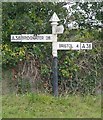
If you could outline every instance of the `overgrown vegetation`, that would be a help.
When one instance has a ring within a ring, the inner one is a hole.
[[[3,23],[2,26],[2,52],[3,60],[2,58],[3,69],[4,73],[8,67],[10,71],[12,70],[11,76],[16,82],[16,86],[21,89],[21,81],[23,81],[26,85],[25,81],[29,81],[30,86],[32,91],[33,86],[37,83],[32,81],[40,81],[40,85],[42,83],[45,90],[51,93],[52,85],[52,54],[51,43],[34,43],[36,44],[28,43],[10,43],[10,34],[34,34],[47,33],[45,34],[51,33],[51,27],[49,21],[50,17],[52,16],[53,12],[56,12],[61,20],[60,23],[64,25],[65,29],[64,33],[62,35],[58,35],[58,41],[72,41],[77,42],[75,41],[86,42],[93,42],[93,49],[89,51],[88,50],[74,51],[58,51],[58,59],[59,65],[58,69],[59,75],[59,94],[71,93],[78,94],[76,93],[82,94],[86,93],[87,94],[94,94],[100,91],[102,78],[101,73],[102,70],[101,57],[102,32],[98,23],[102,20],[102,16],[100,17],[101,12],[100,9],[102,5],[101,3],[90,3],[90,6],[88,5],[89,3],[78,3],[72,6],[72,8],[75,12],[71,14],[71,17],[67,14],[71,12],[62,6],[68,3],[47,3],[49,2],[43,3],[44,2],[38,3],[16,3],[3,3],[2,18]],[[75,21],[79,24],[79,28],[75,30],[71,30],[67,27],[70,21]],[[87,22],[84,21],[90,18],[92,22],[92,14],[95,13],[95,20],[96,24]],[[76,12],[78,6],[85,12],[85,16],[80,11]],[[79,23],[82,21],[82,24]],[[26,89],[23,91],[27,91]],[[90,12],[91,9],[91,14]]]
[[[2,46],[0,46],[2,50],[2,83],[3,87],[2,91],[3,95],[3,118],[49,118],[47,117],[54,118],[101,118],[101,96],[100,98],[101,88],[102,72],[101,51],[103,42],[102,40],[103,34],[99,23],[103,23],[102,19],[103,15],[100,9],[103,5],[103,2],[83,3],[77,3],[71,6],[68,10],[63,6],[69,3],[58,2],[60,3],[50,2],[35,2],[31,3],[11,2],[3,2],[2,5]],[[69,41],[74,42],[93,42],[93,50],[86,50],[74,51],[70,50],[66,51],[58,51],[58,65],[59,79],[58,83],[59,87],[59,97],[57,98],[51,96],[52,92],[52,47],[51,43],[11,43],[10,38],[10,34],[51,34],[51,26],[49,22],[50,18],[55,11],[60,19],[59,24],[64,24],[65,30],[63,34],[58,36],[58,41],[62,41],[67,42]],[[68,24],[73,21],[78,23],[78,29],[69,29]],[[92,17],[95,16],[95,19]],[[40,93],[42,94],[35,94]]]

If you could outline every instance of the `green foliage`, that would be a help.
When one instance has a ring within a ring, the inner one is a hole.
[[[61,54],[60,55],[61,50],[59,53],[59,56],[60,54],[59,59],[62,58],[59,63],[59,70],[61,74],[62,72],[63,78],[69,79],[68,78],[74,75],[76,71],[77,72],[79,69],[79,67],[77,65],[76,63],[75,65],[76,59],[79,55],[80,52],[78,50],[77,52],[75,51],[76,52],[71,51],[67,51],[66,53],[66,50],[64,54],[64,52]]]
[[[22,61],[25,57],[26,52],[27,48],[24,46],[17,48],[19,47],[16,47],[12,49],[10,44],[3,44],[2,47],[2,54],[3,58],[2,59],[3,65],[8,64],[10,65],[8,66],[16,66],[16,64],[20,61]]]
[[[8,64],[6,63],[13,65],[18,62],[21,58],[23,59],[26,53],[30,51],[30,52],[32,51],[35,55],[43,57],[42,56],[44,55],[37,51],[41,49],[38,47],[42,47],[45,51],[44,46],[45,48],[49,45],[44,45],[40,43],[41,44],[34,47],[32,46],[35,46],[31,43],[11,43],[10,40],[10,35],[13,34],[34,34],[47,33],[45,34],[51,33],[51,26],[49,22],[49,20],[52,15],[54,11],[57,12],[59,17],[63,19],[65,17],[66,13],[66,12],[65,8],[61,7],[65,4],[63,3],[47,3],[49,2],[43,3],[36,2],[32,3],[18,3],[3,3],[2,6],[3,10],[2,11],[2,22],[3,20],[2,29],[2,35],[3,33],[2,40],[3,60],[3,64]],[[24,49],[22,51],[23,53],[19,52],[22,50],[20,49]],[[63,24],[63,22],[65,20],[61,20]],[[15,58],[15,63],[13,63],[13,62]],[[58,5],[58,9],[57,11],[57,7]]]
[[[65,30],[63,34],[62,35],[58,35],[58,41],[62,41],[67,42],[67,41],[76,42],[76,41],[83,42],[92,42],[93,44],[93,49],[89,51],[88,50],[72,51],[58,51],[58,60],[59,82],[59,87],[61,90],[63,94],[63,92],[76,93],[89,93],[93,94],[96,92],[96,88],[99,84],[100,86],[101,76],[101,57],[102,31],[99,30],[99,26],[98,25],[94,27],[92,23],[88,24],[85,23],[85,20],[90,17],[89,15],[91,11],[94,13],[96,12],[96,19],[99,20],[103,20],[100,16],[100,10],[101,4],[99,3],[91,3],[93,4],[90,9],[89,11],[88,7],[88,3],[77,3],[77,4],[72,6],[72,7],[75,11],[75,13],[71,15],[75,17],[74,18],[70,18],[68,16],[68,12],[63,6],[67,3],[52,3],[44,2],[38,3],[40,2],[28,3],[21,3],[17,2],[19,3],[3,3],[2,8],[3,8],[2,13],[2,22],[3,20],[2,29],[2,58],[3,68],[5,65],[6,69],[9,66],[13,66],[11,67],[17,66],[20,61],[25,62],[25,60],[31,61],[30,60],[31,56],[35,58],[39,63],[39,68],[41,75],[41,79],[45,81],[51,81],[52,69],[52,54],[51,43],[11,43],[10,40],[10,35],[13,34],[43,34],[41,33],[50,34],[51,32],[51,26],[49,20],[53,13],[54,12],[56,12],[60,19],[60,24],[62,24],[65,26]],[[70,19],[74,20],[75,19],[80,26],[81,27],[76,30],[69,30],[67,26]],[[79,12],[78,12],[77,8],[78,4],[85,12],[84,16]],[[85,18],[85,15],[87,15],[87,18]],[[29,57],[28,55],[29,52]]]

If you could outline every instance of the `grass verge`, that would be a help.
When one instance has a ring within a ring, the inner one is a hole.
[[[4,95],[2,98],[2,117],[5,118],[101,118],[101,96],[89,96],[91,95],[85,96],[76,96],[71,95],[67,97],[60,97],[56,98],[52,96],[43,94],[29,94],[31,93],[23,95],[18,95],[18,96],[11,94],[13,95]]]

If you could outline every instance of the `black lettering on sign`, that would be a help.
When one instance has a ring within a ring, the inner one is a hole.
[[[38,36],[37,39],[39,40],[43,40],[44,38],[44,36]]]
[[[59,44],[59,48],[62,48],[63,46],[63,44]]]
[[[84,45],[83,43],[82,48],[85,48],[85,44]]]
[[[46,36],[46,40],[50,40],[51,37],[50,36]]]
[[[34,36],[33,39],[36,40],[43,40],[44,38],[44,36]]]
[[[91,44],[85,44],[88,46],[85,48],[91,48]]]
[[[59,48],[67,48],[72,49],[72,47],[73,49],[72,44],[59,44]]]
[[[92,48],[91,45],[90,43],[88,47],[91,48]]]
[[[78,43],[76,47],[79,47]]]
[[[13,39],[16,40],[20,40],[21,38],[21,36],[13,36]]]
[[[33,38],[34,40],[37,39],[37,36],[34,36]]]
[[[66,44],[64,44],[64,48],[66,48]]]
[[[11,40],[15,40],[14,36],[11,36]]]
[[[67,48],[68,48],[72,49],[72,47],[73,49],[72,44],[67,44]]]

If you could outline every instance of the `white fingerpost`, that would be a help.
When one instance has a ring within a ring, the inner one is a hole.
[[[52,35],[53,39],[52,44],[52,51],[53,59],[53,63],[52,68],[53,66],[52,70],[53,68],[53,82],[52,80],[53,84],[53,92],[54,96],[58,96],[58,65],[57,52],[57,32],[56,31],[58,23],[60,20],[55,12],[54,13],[50,20],[52,27]]]
[[[15,35],[11,35],[11,42],[35,42],[33,43],[38,42],[52,42],[52,48],[53,62],[53,66],[52,64],[53,70],[53,92],[54,96],[58,96],[58,63],[57,54],[57,50],[87,50],[92,49],[92,43],[88,43],[74,42],[57,42],[57,34],[63,34],[64,30],[64,26],[63,25],[57,26],[59,21],[60,21],[60,20],[55,12],[54,13],[49,21],[51,22],[52,30],[52,34],[36,34],[38,35],[30,34],[25,34]]]
[[[54,13],[50,20],[49,21],[51,22],[52,28],[52,35],[53,39],[52,44],[52,53],[53,57],[57,57],[57,35],[56,30],[58,23],[60,20],[55,12]]]

